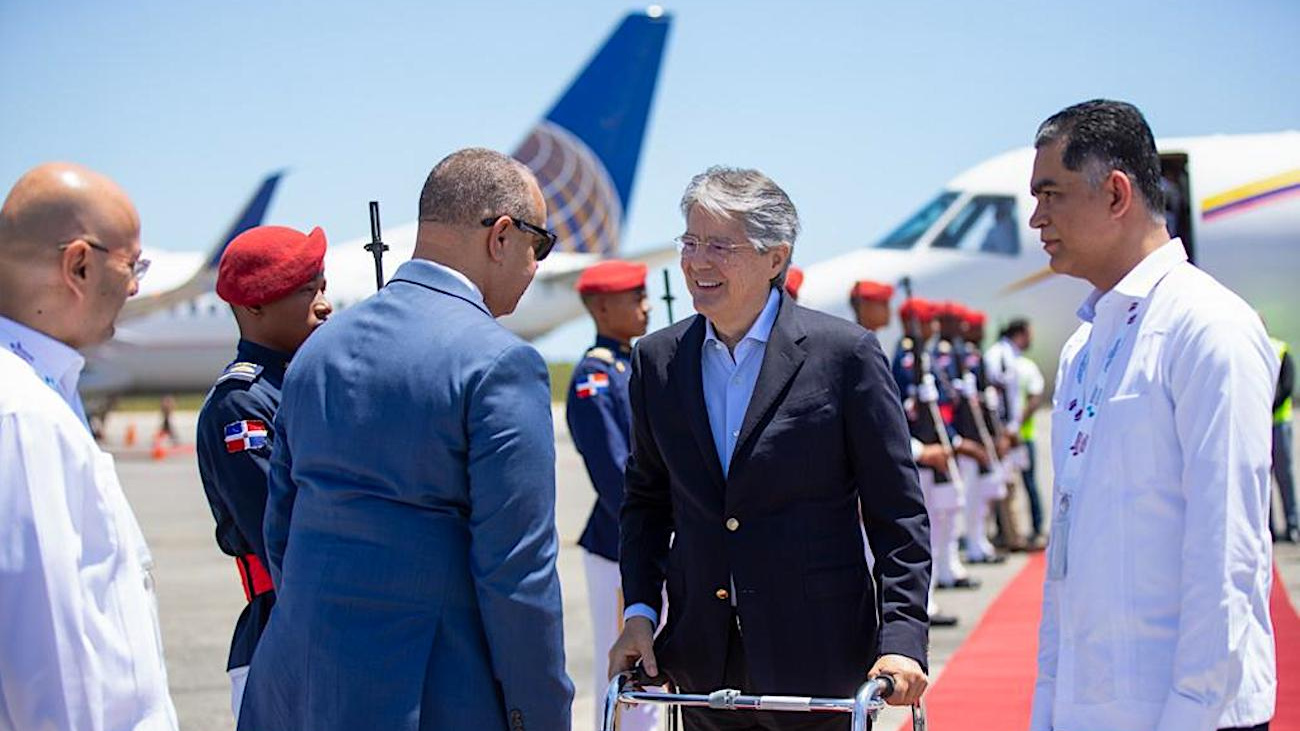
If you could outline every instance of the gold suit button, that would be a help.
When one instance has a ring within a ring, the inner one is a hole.
[[[716,597],[720,600],[727,600],[729,597],[729,592],[724,588],[720,588],[715,593]]]
[[[734,532],[738,530],[740,526],[739,520],[733,517],[727,519],[725,524],[728,531]]]

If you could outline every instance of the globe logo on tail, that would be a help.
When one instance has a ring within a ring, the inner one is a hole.
[[[621,224],[622,207],[614,185],[604,165],[588,146],[566,129],[548,121],[542,121],[532,131],[513,156],[530,168],[537,177],[547,204],[549,227],[558,235],[557,250],[573,253],[592,253],[605,257],[617,254]]]

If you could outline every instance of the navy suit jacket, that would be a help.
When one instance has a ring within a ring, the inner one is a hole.
[[[726,476],[713,443],[702,390],[701,351],[706,322],[700,315],[641,339],[634,355],[630,394],[633,411],[633,447],[626,473],[626,494],[621,516],[621,571],[626,602],[660,608],[661,586],[667,581],[667,624],[656,640],[658,663],[685,690],[708,691],[722,686],[734,588],[753,693],[851,696],[879,654],[902,654],[926,664],[930,562],[928,524],[898,392],[876,337],[853,323],[801,307],[784,295]],[[874,582],[867,569],[862,535],[864,525],[876,560]]]
[[[554,440],[546,366],[537,351],[499,325],[467,285],[423,260],[404,263],[382,291],[323,325],[297,353],[286,377],[273,450],[264,533],[267,554],[279,599],[251,665],[239,727],[248,731],[350,729],[568,729],[573,688],[565,673],[554,508]]]

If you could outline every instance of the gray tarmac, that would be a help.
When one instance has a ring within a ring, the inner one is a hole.
[[[174,418],[183,443],[161,460],[152,458],[150,440],[142,436],[132,448],[123,444],[128,425],[134,425],[137,435],[151,435],[158,423],[157,414],[113,414],[106,426],[106,444],[116,455],[120,478],[153,552],[170,686],[183,729],[187,731],[228,731],[233,728],[225,666],[231,631],[244,603],[233,560],[218,551],[213,536],[214,523],[203,494],[191,445],[195,413],[180,413]],[[567,666],[577,690],[573,711],[574,731],[588,731],[599,691],[591,686],[589,667],[595,651],[590,633],[581,550],[576,544],[595,498],[583,466],[571,443],[560,406],[556,411],[557,481],[557,524],[561,541],[559,572],[563,588]],[[941,591],[938,598],[944,612],[960,617],[957,628],[935,628],[931,634],[931,676],[941,678],[943,667],[1005,585],[1024,564],[1025,556],[1017,554],[1001,565],[972,567],[972,573],[984,582],[978,590]],[[1300,547],[1278,543],[1275,557],[1290,596],[1300,599]],[[905,723],[905,714],[892,709],[881,720],[878,728],[891,729]],[[1039,465],[1048,465],[1045,429],[1039,440]],[[1046,489],[1051,484],[1049,468],[1043,467],[1038,482]],[[1045,428],[1050,420],[1043,418],[1038,421]],[[1022,500],[1018,512],[1026,512]]]

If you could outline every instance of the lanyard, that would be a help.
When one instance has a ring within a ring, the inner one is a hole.
[[[1067,494],[1076,491],[1097,420],[1116,372],[1124,370],[1113,367],[1119,359],[1120,351],[1136,330],[1136,324],[1142,313],[1140,300],[1131,300],[1123,316],[1124,321],[1104,353],[1102,363],[1088,379],[1094,347],[1092,335],[1077,363],[1067,391],[1070,397],[1065,407],[1075,427],[1058,483]]]
[[[1124,369],[1114,369],[1122,348],[1136,331],[1136,324],[1142,313],[1142,303],[1138,300],[1131,300],[1123,316],[1124,321],[1104,353],[1102,362],[1092,377],[1088,378],[1093,350],[1093,339],[1091,334],[1067,387],[1069,398],[1065,409],[1076,426],[1058,481],[1059,501],[1053,525],[1053,534],[1049,544],[1048,579],[1063,579],[1066,575],[1072,499],[1077,490],[1094,429],[1115,373]]]

